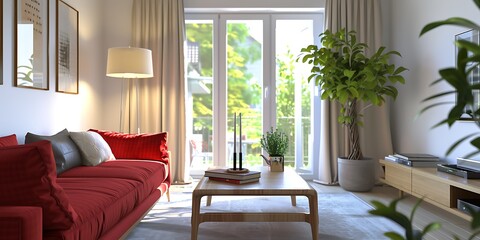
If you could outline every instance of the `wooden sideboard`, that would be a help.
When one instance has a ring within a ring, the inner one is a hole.
[[[457,209],[457,199],[480,199],[480,180],[467,179],[443,172],[439,172],[436,168],[420,168],[410,167],[381,159],[380,163],[384,170],[385,176],[381,181],[400,190],[401,194],[406,193],[419,198],[424,198],[424,201],[428,202],[445,210],[470,221],[471,217]]]

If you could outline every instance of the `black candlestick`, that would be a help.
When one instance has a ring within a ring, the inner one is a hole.
[[[239,155],[239,169],[242,170],[243,169],[242,166],[242,152],[240,152]]]
[[[242,145],[242,113],[240,113],[239,116],[239,150],[240,148],[239,155],[239,168],[240,170],[244,169],[242,167],[242,148],[243,150]]]
[[[235,151],[233,154],[233,170],[237,170],[236,165],[237,160],[236,157],[237,155]]]

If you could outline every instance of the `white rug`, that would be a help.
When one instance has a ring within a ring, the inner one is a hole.
[[[367,211],[372,207],[351,193],[345,193],[319,193],[318,197],[319,207],[319,230],[318,237],[322,240],[328,240],[363,239],[367,240],[384,239],[383,233],[389,231],[403,231],[396,224],[388,220],[370,215]],[[171,194],[172,202],[168,203],[164,196],[126,239],[133,240],[148,239],[185,240],[190,239],[191,195],[192,187],[186,187]],[[234,240],[238,239],[259,240],[295,240],[312,239],[310,225],[306,223],[217,223],[207,222],[200,224],[198,238],[200,240]],[[294,211],[303,212],[308,211],[308,200],[304,197],[297,197],[297,207],[291,207],[290,197],[214,197],[210,207],[205,207],[206,197],[202,201],[202,212],[213,211],[241,211],[246,209],[251,212],[272,211]]]

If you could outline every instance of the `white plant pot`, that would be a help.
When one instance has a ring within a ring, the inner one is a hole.
[[[375,183],[375,163],[373,159],[351,160],[344,158],[338,158],[338,173],[339,183],[342,188],[348,191],[361,192],[365,192],[370,191],[373,187]]]

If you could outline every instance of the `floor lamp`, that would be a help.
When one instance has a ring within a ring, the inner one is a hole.
[[[152,51],[148,49],[128,47],[120,47],[116,48],[109,48],[108,51],[107,65],[106,76],[125,79],[148,78],[154,77],[153,76]],[[137,111],[137,133],[140,133],[140,122],[138,81],[135,82]],[[122,82],[120,117],[120,132],[122,132],[123,107],[124,82]]]

